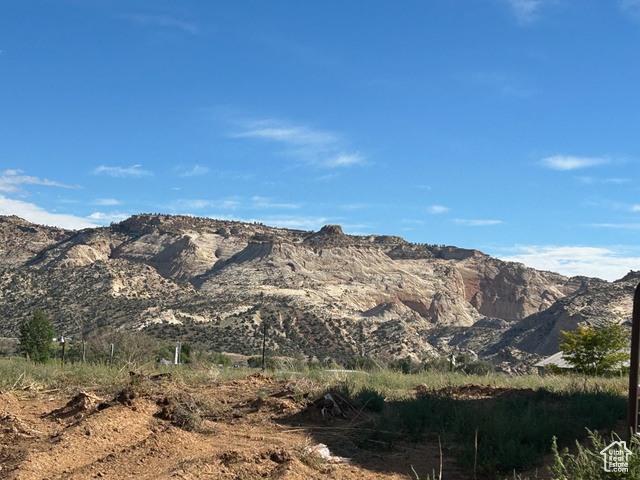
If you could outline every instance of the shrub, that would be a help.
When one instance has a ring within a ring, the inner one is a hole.
[[[622,350],[629,345],[628,332],[623,325],[607,322],[602,328],[596,329],[592,326],[586,326],[578,325],[578,331],[570,332],[561,331],[563,343],[559,347],[567,361],[574,366],[577,372],[592,375],[599,375],[608,374],[619,371],[622,363],[629,355]]]
[[[420,365],[413,362],[411,358],[407,356],[406,358],[393,361],[389,364],[389,368],[393,370],[400,371],[405,374],[414,373],[420,369]]]
[[[484,361],[480,360],[477,360],[461,365],[458,369],[469,375],[486,375],[495,371],[494,367],[491,363]]]
[[[265,359],[265,369],[272,370],[276,370],[280,368],[280,363],[277,358],[268,355]],[[249,368],[262,368],[262,356],[253,356],[255,357],[250,357],[247,361]]]
[[[384,398],[377,390],[365,387],[358,394],[356,398],[363,406],[363,408],[370,411],[379,413],[383,411],[385,403]]]
[[[351,369],[358,370],[369,371],[373,371],[380,370],[380,366],[377,361],[370,357],[357,357],[353,359],[349,365]]]
[[[232,361],[228,356],[222,353],[215,353],[211,355],[210,360],[213,363],[217,365],[221,365],[225,367],[230,366],[231,366],[233,362]]]
[[[20,350],[29,358],[37,362],[44,362],[49,359],[55,332],[51,323],[46,317],[42,311],[35,311],[31,318],[26,322],[20,326]]]
[[[106,362],[110,360],[111,343],[114,345],[114,361],[129,364],[153,363],[162,357],[173,361],[174,347],[140,332],[133,332],[108,328],[102,328],[91,333],[86,339],[86,353],[88,361]]]

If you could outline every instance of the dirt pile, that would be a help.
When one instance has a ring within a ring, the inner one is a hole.
[[[399,448],[392,452],[364,450],[358,446],[356,425],[362,420],[356,409],[336,397],[345,414],[328,413],[333,407],[319,387],[308,381],[279,381],[257,374],[242,380],[227,381],[195,387],[174,384],[169,378],[159,381],[133,375],[131,384],[116,396],[104,398],[87,391],[80,391],[70,399],[31,392],[5,393],[0,395],[0,478],[9,480],[110,479],[134,478],[145,479],[259,479],[406,479],[412,468],[426,476],[440,462],[437,453]]]

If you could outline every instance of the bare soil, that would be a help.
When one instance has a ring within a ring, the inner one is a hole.
[[[9,480],[108,479],[136,478],[141,479],[389,479],[425,478],[440,469],[441,456],[437,441],[426,444],[396,442],[391,450],[385,445],[363,448],[357,437],[369,415],[340,398],[335,398],[344,414],[333,412],[333,403],[322,400],[313,402],[306,395],[314,386],[276,380],[257,374],[241,380],[232,380],[195,387],[177,387],[169,379],[132,376],[132,385],[114,398],[103,398],[83,390],[70,397],[54,392],[0,392],[0,478]],[[467,472],[460,471],[452,459],[443,458],[443,478],[472,478]],[[326,444],[333,456],[348,458],[349,462],[333,463],[334,459],[326,460],[309,450],[320,443]]]

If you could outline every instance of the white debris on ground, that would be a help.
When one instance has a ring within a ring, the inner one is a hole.
[[[351,463],[352,459],[348,458],[337,456],[332,455],[329,449],[325,444],[320,443],[314,446],[309,446],[305,448],[306,452],[318,455],[328,463],[332,464],[343,463]]]

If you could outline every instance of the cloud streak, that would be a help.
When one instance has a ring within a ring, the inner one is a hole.
[[[586,226],[597,228],[614,229],[629,230],[640,230],[640,223],[594,223]]]
[[[209,167],[198,165],[200,164],[196,164],[196,165],[180,174],[181,177],[191,177],[204,175],[209,173],[210,171]]]
[[[100,198],[92,202],[93,205],[104,206],[111,206],[120,205],[121,202],[115,199],[111,198]]]
[[[449,211],[449,208],[445,206],[439,205],[433,205],[428,207],[428,212],[431,214],[440,214],[445,213]]]
[[[500,220],[486,219],[454,219],[454,222],[459,225],[471,227],[475,227],[492,226],[503,224],[504,222]]]
[[[554,155],[556,156],[546,157],[539,162],[544,166],[551,169],[561,171],[567,171],[586,168],[610,163],[610,160],[606,158],[588,157],[582,157],[559,155]]]
[[[285,153],[289,156],[300,159],[308,164],[326,168],[343,168],[366,164],[360,153],[345,151],[342,139],[335,133],[310,128],[306,126],[288,124],[277,120],[270,119],[255,121],[241,122],[241,131],[231,134],[231,138],[242,139],[253,139],[285,146]]]
[[[570,277],[575,276],[585,276],[602,278],[611,281],[621,278],[631,269],[636,270],[640,269],[640,248],[630,249],[626,247],[612,247],[606,248],[578,246],[518,246],[516,255],[497,256],[503,260],[523,263],[533,268],[557,272]]]
[[[170,28],[176,28],[192,35],[198,35],[201,33],[201,29],[195,24],[176,19],[170,16],[166,15],[136,14],[127,14],[120,17],[137,25]]]
[[[292,209],[296,209],[301,208],[302,204],[286,203],[275,203],[270,201],[270,199],[264,197],[254,196],[252,199],[254,208],[269,208]]]
[[[192,199],[179,199],[172,203],[169,208],[176,212],[182,212],[188,210],[201,210],[207,208],[211,208],[233,210],[241,206],[240,201],[228,199],[226,200]]]
[[[129,217],[130,215],[123,213],[114,212],[110,213],[94,212],[86,218],[93,220],[103,223],[112,222],[119,222]]]
[[[24,175],[22,170],[14,169],[9,169],[0,173],[0,192],[9,193],[18,193],[23,191],[21,185],[26,184],[31,184],[49,186],[53,186],[65,188],[78,188],[72,186],[66,185],[59,182],[41,178],[34,176]]]
[[[507,0],[507,1],[511,8],[519,23],[524,24],[535,22],[539,15],[539,10],[542,5],[542,0]]]
[[[40,207],[34,204],[18,200],[10,199],[0,194],[0,215],[16,215],[33,223],[69,229],[82,229],[99,225],[92,220],[68,214],[51,213]]]
[[[96,168],[92,173],[96,175],[107,175],[113,177],[119,178],[132,177],[139,177],[152,176],[153,174],[152,172],[142,169],[140,164],[129,167],[121,167],[119,166],[113,167],[102,165]]]

